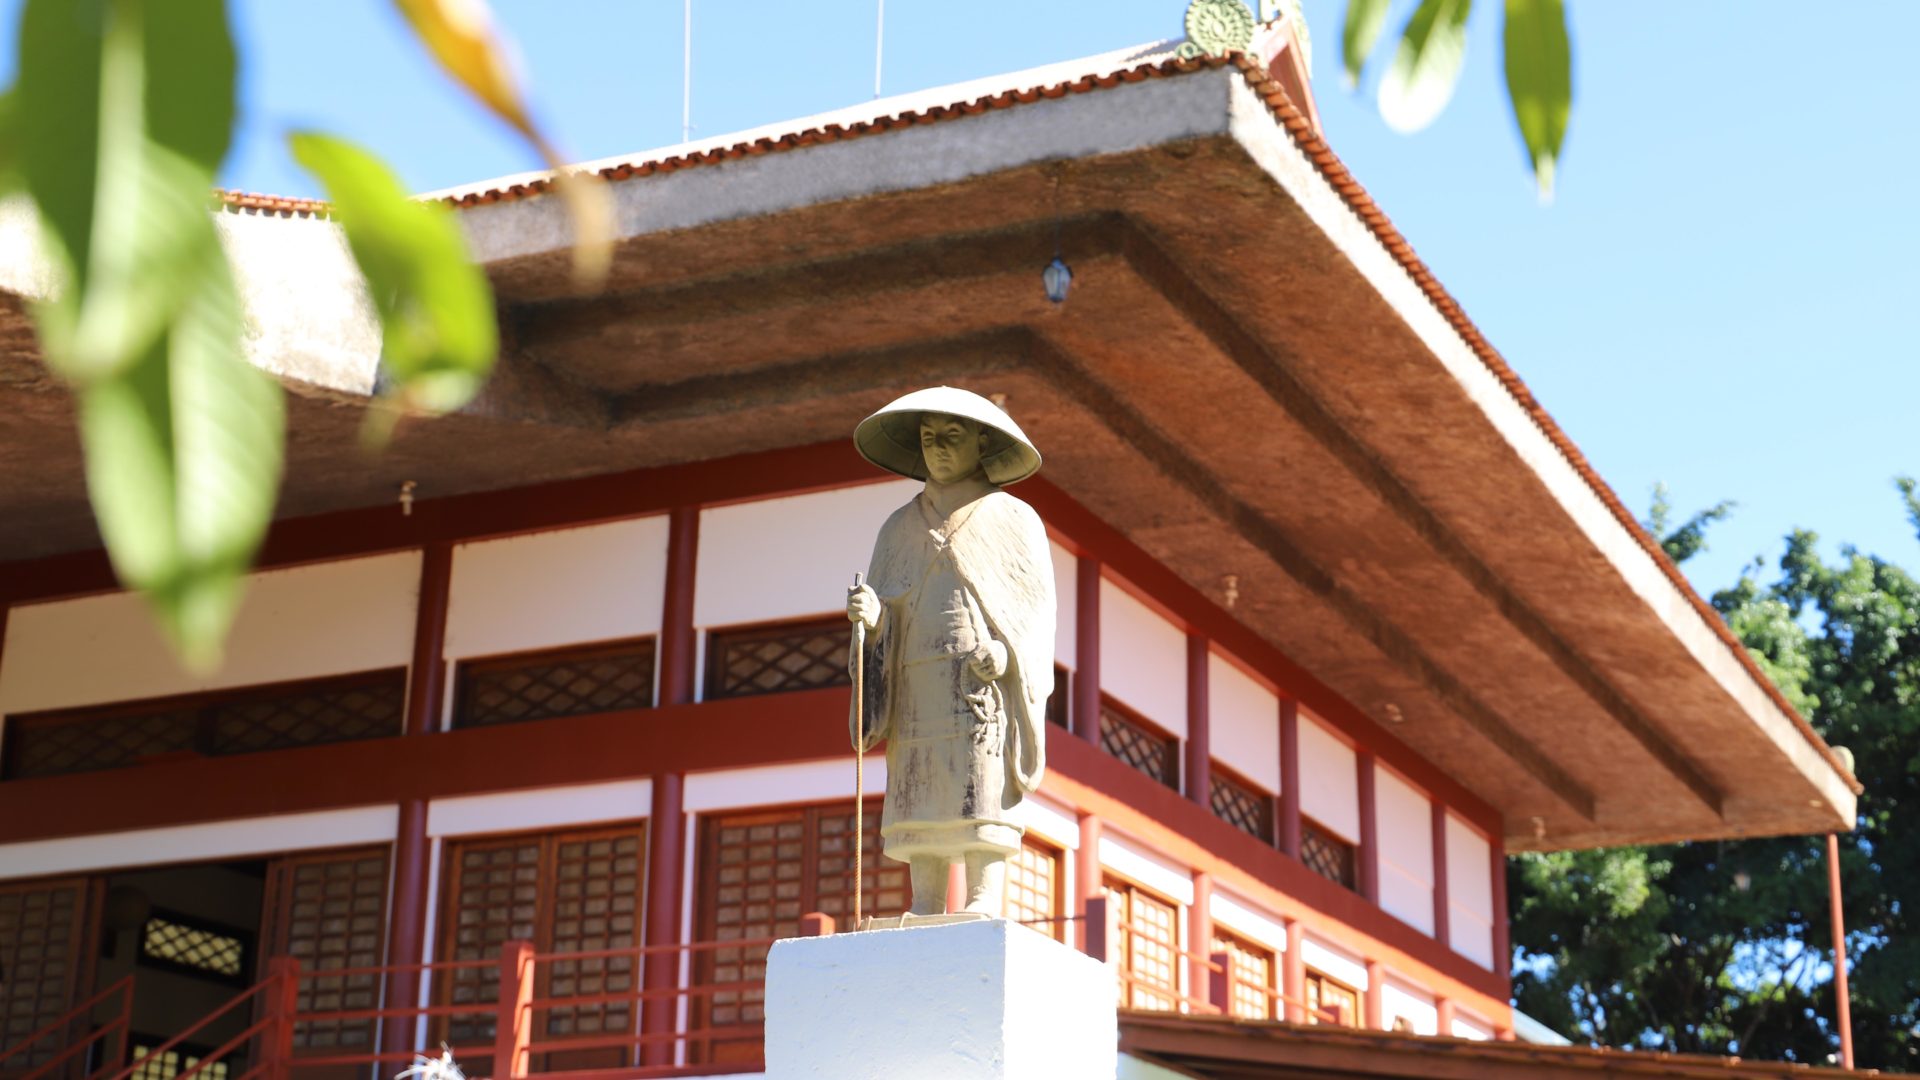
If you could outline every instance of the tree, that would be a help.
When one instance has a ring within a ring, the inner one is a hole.
[[[1516,1004],[1573,1037],[1604,1045],[1826,1062],[1836,1051],[1824,837],[1786,837],[1518,856],[1510,862]],[[1831,565],[1817,554],[1815,533],[1792,532],[1774,580],[1763,583],[1758,563],[1712,602],[1782,690],[1832,744],[1851,747],[1863,786],[1858,830],[1840,838],[1856,1058],[1860,1067],[1920,1068],[1920,941],[1914,940],[1914,904],[1920,901],[1920,854],[1909,841],[1920,827],[1920,582],[1899,566],[1849,548]],[[1668,532],[1670,508],[1659,491],[1653,517],[1669,553],[1681,559],[1701,549],[1705,527],[1730,509],[1722,503]],[[1920,503],[1913,480],[1896,482],[1919,537]]]

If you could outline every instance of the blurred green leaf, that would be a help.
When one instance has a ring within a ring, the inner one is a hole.
[[[146,594],[187,666],[204,671],[214,666],[240,596],[243,577],[270,519],[280,472],[284,404],[278,384],[240,355],[241,313],[229,271],[210,225],[195,259],[175,270],[195,284],[165,335],[133,364],[80,390],[80,418],[89,489],[99,527],[122,582]]]
[[[344,140],[316,133],[296,133],[289,138],[295,160],[322,182],[354,256],[365,277],[383,326],[382,368],[394,385],[393,394],[406,407],[441,413],[462,406],[478,391],[490,370],[499,346],[491,288],[482,270],[471,262],[463,235],[450,207],[411,199],[396,176],[372,154]]]
[[[1463,64],[1466,45],[1466,24],[1472,0],[1422,0],[1407,22],[1392,62],[1379,88],[1379,109],[1384,120],[1394,129],[1406,134],[1424,128],[1443,110],[1454,90]]]
[[[40,211],[47,247],[63,281],[58,296],[36,312],[48,362],[58,373],[82,382],[119,372],[151,349],[196,284],[178,272],[206,225],[208,192],[232,130],[235,63],[222,0],[168,0],[156,18],[143,0],[30,0],[22,12],[17,110],[20,176]]]
[[[21,15],[18,80],[11,94],[9,153],[14,173],[38,210],[44,249],[59,278],[54,298],[34,308],[46,362],[75,387],[90,499],[120,581],[145,595],[184,662],[202,670],[215,665],[241,591],[243,576],[270,520],[280,465],[283,407],[278,385],[244,359],[239,301],[209,203],[214,176],[229,145],[234,118],[235,58],[222,0],[28,0]]]
[[[1555,170],[1572,106],[1571,52],[1563,0],[1506,0],[1503,45],[1508,95],[1542,198],[1552,196]]]
[[[1350,88],[1357,86],[1367,57],[1371,54],[1384,28],[1390,0],[1348,0],[1343,28],[1342,44],[1345,75]]]

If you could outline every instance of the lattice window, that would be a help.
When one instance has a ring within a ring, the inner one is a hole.
[[[826,806],[713,817],[703,821],[699,870],[698,939],[714,941],[749,940],[797,935],[801,916],[816,910],[832,915],[844,925],[851,920],[851,838],[853,815],[845,803]],[[694,1007],[695,1027],[740,1028],[740,1036],[719,1038],[694,1049],[702,1061],[750,1063],[760,1058],[759,1026],[764,1018],[761,984],[765,977],[766,945],[757,945],[698,954],[694,980],[700,984],[747,983],[749,987],[719,992]],[[881,801],[874,799],[866,807],[863,854],[863,914],[896,915],[910,903],[910,885],[905,864],[882,859],[877,841]]]
[[[644,708],[653,705],[655,642],[647,639],[462,662],[458,667],[453,727],[462,728]]]
[[[147,1035],[135,1035],[133,1039],[132,1060],[138,1062],[129,1075],[128,1080],[170,1080],[200,1063],[209,1051],[207,1047],[195,1044],[179,1044],[162,1053],[148,1057],[155,1050],[169,1040]],[[224,1058],[207,1064],[194,1073],[195,1080],[229,1080],[229,1059]]]
[[[644,867],[645,828],[637,826],[456,844],[449,855],[448,901],[440,953],[446,960],[494,959],[508,940],[530,940],[539,953],[589,952],[637,947]],[[555,960],[542,966],[534,994],[540,998],[581,998],[634,991],[639,967],[631,957]],[[628,1002],[594,1002],[577,1005],[558,1004],[539,1012],[536,1031],[541,1037],[563,1039],[633,1032],[635,1010]],[[442,1000],[455,1004],[492,1003],[498,999],[498,967],[456,968],[442,980]],[[447,1025],[447,1042],[458,1046],[485,1043],[494,1037],[494,1019],[490,1012],[452,1016]],[[535,1071],[605,1065],[620,1055],[609,1050],[568,1056],[565,1066],[554,1060],[535,1062]]]
[[[1274,842],[1275,832],[1274,802],[1273,797],[1226,771],[1215,762],[1211,770],[1210,804],[1215,816],[1270,845]]]
[[[1210,952],[1227,954],[1230,973],[1230,1000],[1227,1006],[1230,1015],[1250,1019],[1279,1019],[1278,1000],[1274,993],[1277,964],[1273,951],[1216,926],[1211,944]]]
[[[289,955],[298,960],[303,971],[316,973],[300,982],[298,1008],[301,1013],[370,1009],[379,1006],[380,980],[371,973],[328,975],[324,972],[371,968],[382,964],[387,907],[388,859],[386,849],[363,849],[356,851],[289,857],[273,864],[269,881],[268,912],[270,955]],[[370,1019],[300,1021],[293,1026],[293,1046],[297,1052],[361,1051],[371,1046],[377,1023]]]
[[[836,617],[774,626],[712,632],[708,638],[705,699],[712,700],[850,684],[847,667],[852,625],[843,617]]]
[[[1309,970],[1305,973],[1304,990],[1308,1023],[1326,1023],[1349,1027],[1359,1027],[1361,1022],[1359,991],[1320,972]]]
[[[129,766],[155,756],[182,753],[218,756],[398,735],[404,715],[405,671],[397,669],[297,683],[259,686],[207,694],[8,717],[0,773],[6,779],[57,775]]]
[[[0,1048],[10,1048],[55,1020],[73,1005],[82,952],[81,937],[87,885],[81,878],[0,886],[0,1007]],[[44,1038],[10,1062],[8,1067],[40,1065],[65,1048],[67,1040],[57,1037]]]
[[[250,950],[250,936],[243,931],[225,927],[192,916],[156,909],[145,922],[141,946],[140,962],[145,965],[171,968],[192,975],[233,983],[245,983]]]
[[[1340,838],[1313,821],[1303,818],[1301,822],[1300,858],[1309,869],[1349,889],[1356,889],[1357,847]]]
[[[1175,1009],[1178,1002],[1177,908],[1173,903],[1119,879],[1108,879],[1105,888],[1115,925],[1115,954],[1127,978],[1121,981],[1119,1000],[1122,1007],[1166,1011]]]
[[[1030,836],[1023,840],[1022,847],[1007,859],[1005,915],[1008,919],[1026,924],[1049,937],[1064,941],[1067,925],[1063,920],[1061,878],[1062,853],[1058,849]]]
[[[1113,702],[1103,701],[1100,728],[1101,746],[1109,754],[1164,785],[1178,788],[1179,746],[1177,738],[1161,731],[1148,722]]]

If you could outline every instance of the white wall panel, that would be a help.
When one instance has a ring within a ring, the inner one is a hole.
[[[1278,699],[1276,695],[1233,663],[1217,654],[1210,656],[1208,693],[1211,751],[1213,757],[1272,794],[1280,792]]]
[[[1182,905],[1192,905],[1194,895],[1191,872],[1131,843],[1103,833],[1100,844],[1099,859],[1102,866]]]
[[[845,797],[851,803],[855,779],[851,753],[846,758],[690,774],[683,783],[683,806],[688,813],[725,809],[823,801]],[[870,753],[865,762],[865,787],[870,798],[884,794],[887,778],[885,756]]]
[[[1380,907],[1428,935],[1433,933],[1433,862],[1431,804],[1424,796],[1386,769],[1377,769],[1375,784],[1376,822],[1379,833],[1379,875]]]
[[[1030,833],[1067,850],[1077,849],[1079,841],[1078,819],[1073,812],[1049,800],[1036,795],[1028,795],[1009,814],[1010,820]]]
[[[1210,896],[1209,910],[1214,922],[1278,953],[1284,953],[1287,947],[1285,927],[1281,922],[1217,889]]]
[[[1070,670],[1076,668],[1078,558],[1057,543],[1049,543],[1054,574],[1056,594],[1056,620],[1055,659]]]
[[[1358,843],[1360,836],[1356,756],[1353,750],[1317,723],[1302,709],[1299,714],[1298,733],[1301,811],[1350,842]]]
[[[1367,990],[1369,983],[1366,966],[1361,958],[1343,949],[1329,945],[1309,936],[1303,938],[1301,954],[1304,965],[1342,982],[1363,993]]]
[[[398,808],[392,804],[270,816],[0,845],[0,878],[20,878],[93,870],[281,854],[292,851],[392,842],[397,830]]]
[[[651,779],[639,779],[604,783],[552,787],[432,800],[429,804],[427,829],[430,837],[476,835],[635,820],[648,817],[651,809]]]
[[[1112,582],[1102,580],[1100,602],[1101,690],[1136,710],[1162,728],[1183,737],[1186,730],[1186,633]]]
[[[196,691],[293,680],[408,665],[411,658],[421,559],[419,551],[377,556],[251,574],[219,671],[200,677],[180,668],[143,601],[128,592],[15,607],[10,614],[0,666],[0,713],[18,713],[174,695]]]
[[[454,549],[445,654],[450,659],[493,655],[654,634],[659,630],[664,597],[668,517],[659,516],[460,545]]]
[[[1438,1034],[1437,1007],[1431,995],[1393,979],[1389,979],[1383,984],[1381,1006],[1383,1026],[1388,1030],[1394,1030],[1396,1019],[1404,1018],[1414,1033],[1425,1035]]]
[[[924,485],[905,479],[804,495],[756,501],[708,509],[701,514],[694,620],[699,627],[724,626],[818,615],[844,610],[846,593],[854,572],[867,571],[876,537],[888,516],[917,495]]]
[[[1452,1022],[1450,1034],[1454,1037],[1478,1041],[1490,1041],[1495,1037],[1492,1025],[1475,1017],[1464,1015],[1456,1006],[1456,1012]]]
[[[1450,816],[1446,824],[1449,914],[1449,942],[1454,951],[1489,969],[1493,968],[1493,912],[1491,850],[1487,841],[1466,825]]]

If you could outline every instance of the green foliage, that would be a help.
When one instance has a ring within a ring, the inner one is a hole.
[[[1836,1051],[1824,837],[1790,837],[1522,856],[1509,862],[1518,1007],[1572,1036],[1601,1044],[1825,1063]],[[1913,925],[1920,894],[1920,851],[1910,841],[1920,822],[1920,581],[1892,563],[1847,549],[1835,564],[1819,557],[1814,533],[1792,533],[1774,581],[1763,581],[1757,565],[1713,602],[1768,672],[1829,742],[1853,749],[1864,788],[1857,831],[1840,837],[1857,1062],[1860,1066],[1910,1070],[1920,1066],[1920,928]],[[1911,480],[1897,481],[1908,513],[1920,534],[1920,503]],[[1650,524],[1671,525],[1671,508],[1658,492]],[[1702,526],[1724,515],[1690,518]],[[1699,551],[1697,536],[1680,550]]]
[[[365,276],[383,327],[382,361],[386,374],[400,386],[404,405],[441,413],[467,403],[483,384],[498,348],[492,290],[484,274],[470,262],[465,240],[449,206],[410,200],[397,177],[372,154],[343,140],[321,134],[298,133],[289,137],[295,161],[323,183],[355,258]]]
[[[1453,94],[1464,61],[1466,45],[1466,21],[1471,9],[1471,0],[1421,0],[1406,24],[1389,67],[1379,87],[1378,104],[1383,119],[1395,129],[1406,133],[1423,129],[1437,117]]]
[[[245,319],[209,201],[234,125],[237,60],[222,0],[28,0],[20,14],[16,84],[0,96],[0,191],[24,190],[34,203],[57,287],[33,312],[45,361],[75,392],[90,500],[121,583],[144,594],[184,662],[203,671],[216,665],[250,564],[270,520],[280,473],[284,424],[282,391],[244,355]],[[296,155],[327,185],[383,326],[383,375],[402,406],[436,412],[458,407],[474,396],[498,349],[492,295],[484,274],[472,265],[450,209],[412,201],[391,172],[370,154],[325,135],[297,136]],[[552,159],[505,72],[504,49],[491,34],[444,32],[473,25],[485,5],[404,0],[412,26],[436,33],[434,55],[491,108],[520,118],[515,128]],[[605,219],[604,195],[584,180],[562,184],[577,221]],[[591,251],[586,264],[604,274],[607,228],[576,224]],[[497,75],[484,88],[472,84],[475,71]]]
[[[1550,199],[1572,106],[1572,51],[1563,0],[1505,0],[1503,46],[1506,83],[1510,107],[1541,196]],[[1383,119],[1398,132],[1414,132],[1430,124],[1444,109],[1455,89],[1465,59],[1467,22],[1472,0],[1420,0],[1401,30],[1391,63],[1379,86],[1378,107]],[[1349,88],[1357,88],[1366,60],[1374,51],[1387,17],[1390,0],[1348,0],[1342,35],[1343,65]]]
[[[222,0],[170,0],[160,18],[140,0],[30,0],[21,13],[19,79],[10,94],[11,171],[40,211],[44,247],[60,282],[57,295],[34,310],[47,362],[75,387],[89,490],[103,537],[122,582],[145,593],[184,659],[194,667],[211,667],[238,599],[238,582],[269,521],[279,472],[282,413],[278,391],[242,355],[239,301],[208,206],[209,191],[233,128],[235,60]]]
[[[1695,514],[1677,528],[1673,526],[1670,493],[1664,484],[1656,484],[1653,492],[1649,518],[1642,524],[1660,543],[1667,555],[1678,564],[1706,549],[1705,533],[1708,526],[1726,518],[1738,506],[1734,501],[1725,500]]]
[[[1504,67],[1509,101],[1542,197],[1552,196],[1555,169],[1571,111],[1572,99],[1572,57],[1562,0],[1507,0],[1503,30]]]

